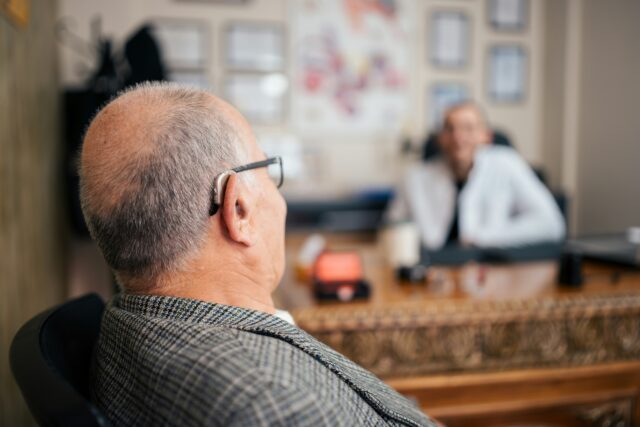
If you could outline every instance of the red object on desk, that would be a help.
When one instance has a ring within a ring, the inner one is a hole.
[[[357,298],[365,298],[369,296],[369,287],[363,278],[363,271],[362,260],[359,254],[355,252],[323,252],[317,257],[314,267],[313,279],[317,298],[322,299],[337,299],[343,301],[347,301]]]
[[[325,282],[349,282],[362,280],[363,276],[363,270],[361,257],[356,252],[323,252],[318,257],[316,261],[314,275],[316,279]]]

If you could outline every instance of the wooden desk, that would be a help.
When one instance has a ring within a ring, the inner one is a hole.
[[[640,273],[616,275],[612,267],[585,265],[585,284],[579,289],[561,288],[556,283],[556,265],[550,261],[507,266],[468,265],[457,269],[433,268],[427,285],[402,284],[395,280],[373,238],[364,236],[329,236],[330,249],[356,249],[364,256],[366,278],[372,283],[372,295],[369,301],[350,303],[319,303],[313,299],[310,286],[295,279],[292,266],[305,235],[288,236],[288,268],[276,298],[278,304],[290,310],[300,327],[381,377],[402,393],[416,399],[424,410],[450,426],[491,425],[601,425],[618,420],[624,425],[640,422]]]

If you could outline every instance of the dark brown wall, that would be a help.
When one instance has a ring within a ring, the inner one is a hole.
[[[17,28],[4,14],[0,13],[0,401],[0,425],[13,426],[34,424],[9,371],[8,354],[10,342],[18,327],[37,312],[62,300],[64,295],[66,255],[66,234],[62,212],[63,202],[60,166],[61,151],[59,94],[57,82],[57,53],[54,29],[56,13],[56,2],[51,0],[32,0],[30,20],[24,28]]]

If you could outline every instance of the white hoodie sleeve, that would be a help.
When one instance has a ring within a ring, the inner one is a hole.
[[[387,208],[384,219],[386,223],[392,224],[411,220],[411,215],[406,194],[406,187],[403,179],[395,188],[394,195]]]
[[[545,241],[559,241],[565,236],[565,226],[563,217],[552,195],[536,176],[529,165],[515,152],[504,150],[499,157],[497,166],[503,168],[509,183],[509,199],[511,215],[506,220],[502,218],[498,221],[487,221],[484,227],[479,228],[474,238],[474,244],[484,247],[495,246],[508,246],[535,243]],[[487,212],[487,216],[491,217],[491,212]]]
[[[455,194],[454,186],[451,179],[450,174],[442,162],[433,161],[414,165],[407,170],[401,184],[397,187],[396,194],[389,207],[385,219],[390,222],[401,222],[407,220],[414,222],[418,227],[423,245],[429,248],[436,249],[442,246],[446,238],[452,220]]]

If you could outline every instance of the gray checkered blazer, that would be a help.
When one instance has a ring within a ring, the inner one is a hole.
[[[94,400],[114,425],[237,426],[339,426],[358,426],[389,425],[430,426],[434,424],[409,401],[387,386],[372,374],[316,340],[298,328],[274,316],[251,310],[171,297],[121,295],[114,298],[106,308],[96,349],[92,376]]]

